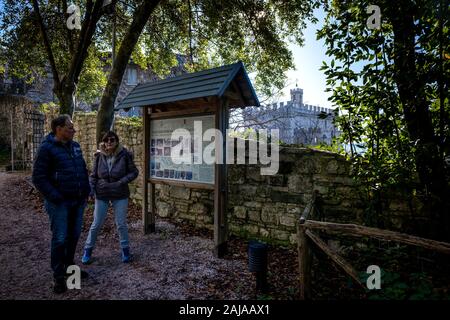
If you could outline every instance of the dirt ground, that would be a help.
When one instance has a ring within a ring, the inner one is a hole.
[[[112,213],[109,213],[93,254],[93,263],[87,266],[79,265],[90,274],[90,278],[82,281],[80,290],[71,290],[61,295],[55,295],[52,290],[52,272],[50,266],[50,225],[40,196],[27,182],[29,174],[10,173],[0,172],[0,300],[46,300],[53,299],[84,300],[147,300],[189,300],[193,299],[222,300],[226,299],[289,300],[298,299],[298,265],[296,248],[268,247],[268,291],[263,293],[255,290],[255,276],[248,271],[247,240],[231,237],[228,242],[229,253],[222,259],[216,259],[213,255],[212,231],[196,229],[186,223],[158,218],[156,222],[156,233],[144,235],[142,231],[141,209],[134,204],[129,204],[128,223],[131,248],[134,258],[133,263],[125,264],[121,262],[118,238]],[[378,248],[368,247],[366,256],[359,256],[355,250],[350,250],[349,261],[358,262],[360,269],[372,263],[379,256],[382,266],[389,262],[392,266],[386,268],[390,273],[391,284],[386,277],[384,299],[406,299],[419,296],[426,299],[449,299],[448,263],[437,268],[436,259],[430,256],[430,265],[418,264],[419,256],[427,257],[424,252],[408,251],[395,247],[390,248],[388,243]],[[324,257],[319,256],[313,259],[312,289],[314,299],[367,299],[366,293],[352,284],[347,277]],[[85,211],[83,228],[77,251],[76,262],[80,261],[83,246],[93,217],[93,203],[89,203]],[[413,274],[421,276],[415,282],[411,282]],[[352,241],[347,246],[352,249]]]
[[[42,207],[42,202],[25,180],[25,175],[0,172],[0,263],[1,267],[0,280],[0,299],[255,299],[253,275],[247,271],[246,261],[241,253],[224,259],[217,259],[212,256],[213,243],[212,238],[186,234],[179,226],[168,221],[157,220],[157,232],[150,235],[143,235],[141,222],[137,214],[129,216],[129,235],[134,261],[129,264],[121,263],[118,238],[111,213],[109,214],[103,231],[99,236],[93,255],[95,260],[88,266],[79,265],[90,274],[89,278],[82,281],[80,290],[71,290],[61,295],[55,295],[52,291],[52,275],[50,267],[50,242],[51,234],[48,218]],[[86,211],[82,234],[78,246],[76,261],[80,261],[83,246],[92,217],[92,203]]]

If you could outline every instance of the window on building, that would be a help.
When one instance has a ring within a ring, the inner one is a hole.
[[[137,69],[135,68],[128,68],[127,71],[127,84],[132,85],[136,85],[137,83]]]

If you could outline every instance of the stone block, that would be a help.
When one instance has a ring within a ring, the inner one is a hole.
[[[258,235],[259,227],[255,225],[249,224],[245,225],[244,224],[243,228],[245,231],[251,235]]]
[[[242,219],[246,219],[247,215],[247,208],[243,206],[235,206],[234,209],[234,214],[237,218]]]
[[[278,217],[280,210],[280,208],[273,205],[266,204],[262,209],[261,216],[261,221],[269,225],[278,225]]]
[[[291,203],[302,203],[304,202],[303,195],[301,194],[295,194],[287,192],[283,192],[272,190],[270,195],[270,199],[274,202]]]
[[[240,185],[238,189],[241,194],[248,198],[248,197],[252,197],[256,195],[257,193],[257,186],[245,185]]]
[[[352,177],[346,176],[338,176],[330,178],[330,182],[335,183],[337,183],[345,185],[351,186],[355,185],[355,181]]]
[[[173,212],[173,208],[168,204],[164,202],[159,202],[157,205],[157,212],[160,217],[169,217],[171,216]]]
[[[291,233],[289,237],[289,240],[290,244],[294,244],[293,245],[297,244],[298,239],[297,234],[298,233]]]
[[[196,214],[202,215],[206,215],[208,213],[207,210],[207,209],[204,204],[200,203],[193,203],[190,208],[190,212],[192,212]]]
[[[279,217],[280,225],[286,226],[289,227],[295,227],[296,225],[296,218],[294,215],[290,214],[282,213]]]
[[[301,159],[297,160],[295,167],[296,169],[293,171],[304,174],[310,174],[316,171],[315,169],[316,167],[316,162],[313,157],[308,156],[306,157],[302,157]]]
[[[311,177],[307,175],[290,175],[288,178],[288,189],[290,192],[303,193],[311,192],[313,185]]]
[[[244,205],[245,207],[252,208],[260,208],[262,207],[262,203],[260,202],[252,201],[248,201],[250,202],[245,202]]]
[[[272,175],[268,176],[268,184],[272,186],[283,186],[284,184],[285,177],[283,175],[279,174],[275,175]]]
[[[196,221],[197,219],[195,215],[183,213],[181,212],[179,212],[178,216],[179,218],[191,221]]]
[[[328,162],[326,172],[332,174],[337,174],[338,172],[338,162],[336,160],[332,160]]]
[[[242,233],[243,229],[244,228],[240,225],[236,225],[238,224],[231,223],[228,227],[230,232],[234,234],[239,235]]]
[[[187,200],[190,199],[190,190],[191,189],[182,187],[174,186],[170,186],[170,189],[169,193],[171,197],[176,198]]]
[[[261,169],[258,167],[248,167],[247,170],[247,178],[252,181],[259,182],[261,182],[265,180],[265,176],[262,176],[261,173]]]
[[[260,222],[261,222],[261,212],[257,210],[250,210],[249,209],[248,214],[249,221]]]
[[[268,230],[264,228],[260,228],[259,231],[260,236],[265,237],[263,238],[267,238],[271,235],[270,234]]]
[[[328,193],[329,188],[328,186],[320,185],[315,184],[313,189],[319,193],[319,194],[324,195]]]
[[[264,186],[258,186],[256,192],[257,197],[266,198],[270,195],[270,191],[272,189],[268,186],[262,185]]]
[[[270,230],[271,238],[272,236],[275,240],[286,241],[289,239],[290,235],[290,233],[286,231],[276,229],[272,229]]]
[[[292,214],[295,216],[299,217],[303,211],[304,205],[291,204],[287,204],[287,209],[286,207],[287,213]]]

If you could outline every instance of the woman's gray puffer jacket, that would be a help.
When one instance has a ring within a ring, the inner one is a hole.
[[[134,163],[132,154],[126,149],[119,144],[113,155],[115,158],[110,171],[109,171],[107,162],[108,156],[105,150],[104,144],[100,144],[100,151],[96,153],[93,170],[90,176],[90,180],[91,188],[95,194],[95,197],[100,200],[116,200],[128,198],[130,194],[128,184],[136,178],[139,172]]]

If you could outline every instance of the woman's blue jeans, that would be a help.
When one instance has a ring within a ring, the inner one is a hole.
[[[96,199],[95,200],[94,219],[89,231],[85,246],[85,249],[94,248],[96,240],[99,232],[104,223],[109,205],[110,201],[112,204],[115,218],[115,221],[119,235],[120,243],[120,248],[125,248],[129,247],[129,240],[128,235],[127,220],[128,198],[124,199],[109,201]]]

